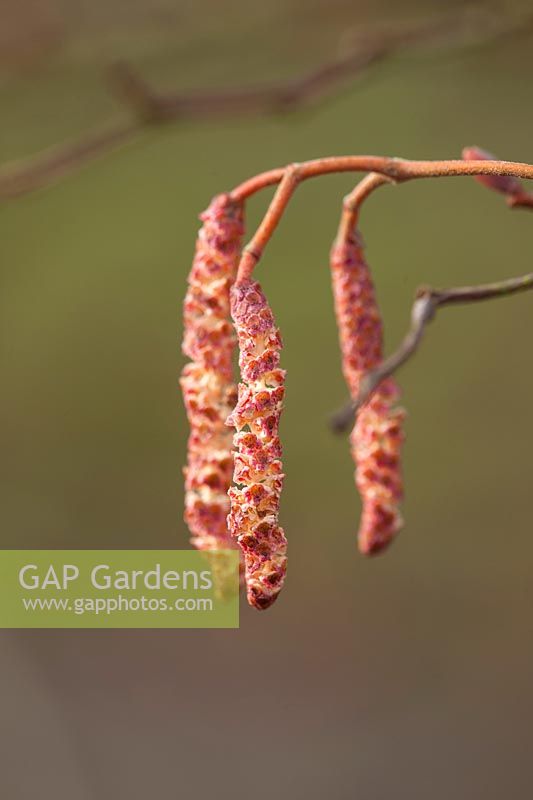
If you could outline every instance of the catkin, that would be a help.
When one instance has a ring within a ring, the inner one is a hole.
[[[402,409],[393,408],[399,393],[394,379],[386,379],[359,412],[350,439],[353,458],[356,466],[355,479],[362,501],[362,513],[358,536],[359,549],[366,554],[373,554],[385,549],[401,528],[403,523],[399,508],[403,493],[400,459],[400,452],[403,439],[402,424],[405,414]],[[336,240],[331,253],[332,282],[342,357],[342,370],[352,398],[356,400],[364,373],[378,365],[382,359],[383,329],[369,268],[365,260],[362,241],[358,233],[350,233]]]
[[[209,551],[236,548],[227,528],[227,516],[229,509],[228,491],[233,470],[232,436],[225,425],[226,418],[236,401],[236,387],[233,381],[232,358],[235,346],[235,337],[230,317],[229,297],[239,261],[243,234],[243,208],[226,194],[214,198],[207,210],[201,216],[203,225],[199,232],[184,305],[184,327],[183,352],[192,360],[184,367],[180,381],[190,428],[187,463],[185,470],[185,520],[191,532],[191,542],[197,549]],[[220,559],[212,562],[220,574],[225,569]],[[219,574],[219,585],[225,577]]]
[[[236,448],[234,478],[235,485],[229,491],[231,508],[228,520],[229,529],[243,552],[248,602],[259,609],[265,609],[275,601],[282,587],[286,571],[286,537],[278,522],[280,495],[284,478],[281,459],[282,452],[278,432],[279,422],[283,404],[285,372],[279,368],[280,353],[282,342],[270,308],[259,284],[249,280],[234,285],[231,294],[231,311],[237,332],[240,352],[239,360],[243,382],[239,384],[238,403],[226,422],[237,430],[233,442]]]

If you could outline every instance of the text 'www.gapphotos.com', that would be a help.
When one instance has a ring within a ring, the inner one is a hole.
[[[144,596],[136,598],[130,598],[119,595],[118,597],[108,598],[101,598],[79,597],[71,599],[63,598],[23,598],[22,603],[25,610],[31,612],[56,612],[73,613],[77,615],[88,614],[103,615],[140,611],[149,612],[209,612],[213,611],[213,600],[209,598],[177,598],[170,600],[163,598],[148,598]]]

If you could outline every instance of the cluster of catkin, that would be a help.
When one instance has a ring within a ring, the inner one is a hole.
[[[413,162],[372,157],[325,158],[262,173],[237,187],[233,194],[216,196],[203,215],[185,301],[183,351],[191,360],[182,372],[181,383],[191,429],[185,473],[185,519],[190,529],[192,545],[211,554],[215,586],[235,588],[233,558],[223,560],[228,548],[240,550],[241,575],[246,581],[248,603],[261,610],[269,607],[277,598],[285,580],[287,565],[287,541],[279,520],[280,497],[284,479],[279,428],[284,398],[285,371],[280,368],[281,336],[261,286],[251,276],[300,179],[330,172],[360,169],[362,160],[379,166],[345,199],[339,232],[330,253],[331,276],[342,357],[342,367],[356,417],[350,439],[356,483],[363,504],[358,538],[360,552],[370,555],[384,551],[403,526],[400,506],[403,498],[401,459],[405,411],[397,406],[400,391],[392,377],[384,378],[415,349],[421,329],[413,328],[396,356],[383,363],[383,325],[357,222],[361,203],[370,192],[387,181],[455,174],[473,174],[481,184],[504,195],[509,206],[533,207],[533,194],[523,189],[515,165],[505,162],[478,165],[475,161],[496,161],[493,156],[477,147],[464,148],[462,157],[471,163],[460,169],[457,162]],[[268,210],[251,242],[242,250],[244,198],[272,183],[280,183]],[[530,275],[517,280],[486,286],[424,292],[437,305],[459,299],[481,299],[530,287]],[[238,341],[241,381],[236,388],[233,376],[233,355]],[[412,320],[423,325],[428,319]]]
[[[403,493],[400,459],[400,450],[403,439],[402,424],[405,412],[393,406],[399,394],[395,381],[390,378],[382,383],[359,412],[350,438],[353,458],[356,466],[355,477],[363,508],[358,536],[359,548],[364,554],[374,554],[384,549],[402,527],[402,519],[399,508]],[[361,235],[356,231],[347,230],[340,233],[333,246],[330,259],[335,309],[339,332],[343,373],[353,401],[358,398],[362,376],[383,361],[383,328],[370,271],[365,259]]]
[[[238,546],[241,551],[249,604],[259,609],[266,609],[276,600],[285,579],[287,560],[287,541],[278,520],[283,473],[279,426],[283,403],[285,373],[280,367],[281,336],[260,284],[248,277],[236,280],[243,235],[243,208],[228,195],[216,196],[203,216],[185,302],[183,352],[192,360],[183,370],[181,381],[190,428],[186,474],[185,517],[195,547],[214,553]],[[363,509],[358,538],[361,551],[372,555],[388,545],[402,525],[399,507],[402,496],[400,457],[404,411],[394,408],[398,393],[394,380],[388,378],[359,412],[350,440],[356,467],[356,482],[362,498]],[[336,314],[339,328],[343,370],[353,400],[358,397],[362,376],[382,361],[382,324],[359,233],[348,231],[338,236],[330,255]],[[233,380],[232,359],[237,332],[241,378],[237,392]]]
[[[184,367],[180,381],[190,428],[187,465],[185,469],[185,520],[191,532],[191,543],[198,549],[217,553],[237,546],[228,532],[226,519],[229,511],[229,490],[233,472],[232,434],[225,422],[236,401],[236,388],[233,378],[233,357],[235,346],[235,336],[230,316],[230,291],[234,281],[240,256],[244,229],[242,205],[233,201],[228,195],[219,195],[201,216],[203,224],[199,232],[184,305],[184,327],[183,352],[192,360]],[[218,573],[218,586],[224,588],[224,563],[219,558],[216,562]]]

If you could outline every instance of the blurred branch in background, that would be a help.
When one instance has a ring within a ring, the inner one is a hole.
[[[410,28],[372,30],[352,36],[349,46],[346,41],[334,59],[300,78],[276,85],[177,93],[162,93],[155,90],[127,63],[116,63],[108,71],[108,83],[113,92],[132,111],[132,120],[94,130],[78,141],[64,143],[23,160],[7,164],[0,168],[0,200],[7,201],[53,183],[99,157],[132,140],[148,128],[175,122],[247,115],[285,114],[329,96],[345,81],[361,76],[373,65],[408,47],[418,44],[430,45],[481,42],[525,31],[533,21],[533,16],[519,20],[506,21],[505,16],[476,3],[461,12],[430,23],[420,24]]]

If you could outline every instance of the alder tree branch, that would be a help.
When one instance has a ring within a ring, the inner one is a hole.
[[[334,415],[331,420],[332,428],[337,432],[343,432],[353,425],[354,417],[362,406],[368,401],[381,382],[392,375],[416,353],[425,333],[427,325],[434,319],[438,310],[446,306],[470,303],[502,297],[533,289],[533,272],[525,275],[498,282],[475,286],[457,287],[446,289],[435,289],[428,287],[421,287],[417,290],[411,313],[411,327],[398,349],[374,369],[366,373],[362,379],[359,394],[355,401]]]
[[[299,182],[300,165],[295,163],[290,165],[286,168],[282,179],[262,221],[255,234],[248,244],[244,247],[235,282],[239,283],[250,279],[255,266],[260,259],[267,244],[279,222]]]
[[[263,189],[276,184],[280,185],[254,237],[244,249],[238,274],[239,279],[249,278],[279,222],[289,200],[299,183],[305,180],[329,174],[347,172],[370,172],[345,200],[340,227],[341,234],[343,227],[357,219],[361,202],[380,186],[386,183],[401,183],[416,179],[467,176],[481,178],[492,188],[506,178],[513,179],[510,183],[520,185],[516,179],[533,179],[533,164],[495,160],[483,157],[466,160],[417,161],[383,156],[335,156],[316,159],[270,170],[251,177],[233,189],[230,195],[236,202],[242,202]],[[522,195],[528,194],[521,189]]]
[[[348,172],[376,172],[388,179],[393,183],[401,183],[416,179],[425,179],[441,177],[475,176],[507,176],[528,180],[533,179],[533,165],[521,162],[514,162],[498,160],[459,159],[443,160],[409,160],[395,157],[364,155],[350,155],[326,157],[299,163],[299,180],[302,181],[328,174]],[[231,194],[234,199],[242,201],[265,188],[279,183],[285,175],[287,165],[260,173],[248,179],[234,188]]]
[[[476,146],[463,149],[463,159],[419,161],[384,156],[358,155],[325,157],[288,165],[257,174],[235,187],[229,195],[236,201],[241,203],[263,189],[273,185],[279,184],[273,199],[253,238],[244,249],[238,273],[238,281],[249,278],[279,222],[292,195],[300,182],[328,174],[348,172],[369,172],[343,201],[343,210],[338,235],[342,237],[346,231],[355,227],[362,203],[379,187],[388,183],[401,183],[416,179],[469,176],[491,189],[505,195],[510,207],[533,207],[533,193],[523,189],[520,179],[533,180],[533,164],[498,160]]]
[[[390,184],[395,182],[393,179],[377,172],[371,172],[360,180],[352,192],[345,197],[343,203],[343,210],[339,226],[338,235],[339,241],[345,241],[350,233],[356,228],[360,209],[364,201],[378,188],[386,184]]]
[[[287,113],[325,98],[344,81],[362,75],[372,66],[406,47],[418,44],[453,43],[474,38],[482,41],[525,32],[533,21],[533,16],[520,20],[520,24],[502,25],[502,14],[473,3],[462,12],[436,21],[398,30],[392,28],[360,33],[350,47],[329,62],[301,77],[278,85],[179,93],[164,93],[156,91],[129,65],[123,62],[112,65],[107,75],[110,88],[132,113],[132,121],[106,126],[90,132],[78,141],[68,142],[43,151],[32,157],[3,165],[0,169],[0,202],[20,196],[53,183],[101,156],[134,139],[151,127],[174,122],[251,115]]]
[[[0,168],[0,202],[7,201],[26,194],[49,185],[72,173],[85,164],[133,140],[139,132],[139,125],[135,123],[125,123],[111,126],[88,135],[81,141],[53,147],[32,157],[8,164]]]

